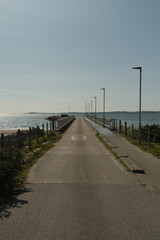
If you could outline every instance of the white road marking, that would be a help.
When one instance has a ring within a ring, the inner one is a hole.
[[[71,140],[75,140],[73,141],[78,140],[83,141],[87,139],[85,135],[73,135],[71,138]]]

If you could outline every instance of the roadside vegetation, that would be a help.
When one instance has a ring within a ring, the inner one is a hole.
[[[145,151],[152,154],[152,155],[157,157],[160,158],[160,125],[159,125],[153,124],[155,125],[146,125],[141,128],[141,145],[138,144],[138,129],[128,128],[127,131],[127,135],[125,131],[125,130],[122,129],[121,135],[127,139],[128,141],[137,146],[144,151]]]
[[[56,134],[52,131],[51,131],[46,134],[44,134],[41,136],[35,139],[30,139],[26,138],[25,140],[20,142],[22,144],[8,144],[5,147],[5,143],[4,145],[0,147],[0,204],[1,204],[7,200],[14,192],[15,191],[24,185],[26,177],[32,165],[44,154],[51,148],[52,148],[57,141],[59,141],[62,136],[62,134]],[[19,141],[18,138],[17,141]]]

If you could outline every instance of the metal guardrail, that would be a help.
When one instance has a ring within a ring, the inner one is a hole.
[[[74,121],[75,117],[76,116],[68,116],[70,117],[61,118],[56,120],[54,126],[54,130],[57,131],[61,131],[62,130]]]
[[[105,127],[106,127],[112,130],[115,130],[115,119],[105,118]],[[99,116],[96,116],[96,122],[102,124],[103,124],[103,117]],[[94,121],[95,121],[95,117],[93,116],[92,115],[92,119],[89,115],[88,118]]]

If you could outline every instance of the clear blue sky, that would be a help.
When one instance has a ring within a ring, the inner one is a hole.
[[[109,111],[134,111],[138,110],[139,84],[139,71],[132,70],[133,66],[143,66],[142,87],[142,110],[160,110],[160,13],[160,0],[108,0],[0,0],[0,112],[26,112],[31,111],[50,112],[69,111],[84,111],[85,101],[88,103],[96,96],[98,101],[98,110],[102,111],[102,91],[98,90],[105,86],[107,95],[106,104],[106,110]]]

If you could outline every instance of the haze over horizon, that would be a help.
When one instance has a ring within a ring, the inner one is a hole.
[[[159,102],[160,102],[159,95],[160,83],[159,79],[160,71],[160,33],[159,29],[160,23],[160,13],[159,15],[160,4],[160,0],[137,0],[133,1],[123,0],[26,0],[0,0],[0,20],[1,24],[0,33],[0,50],[1,54],[0,59],[0,80],[1,84],[0,93],[0,113],[53,112],[85,112],[85,102],[89,103],[96,95],[98,104],[97,111],[102,111],[102,92],[99,88],[106,87],[106,111],[138,111],[139,99],[139,71],[131,69],[134,66],[142,66],[143,70],[142,75],[142,111],[160,111]]]

